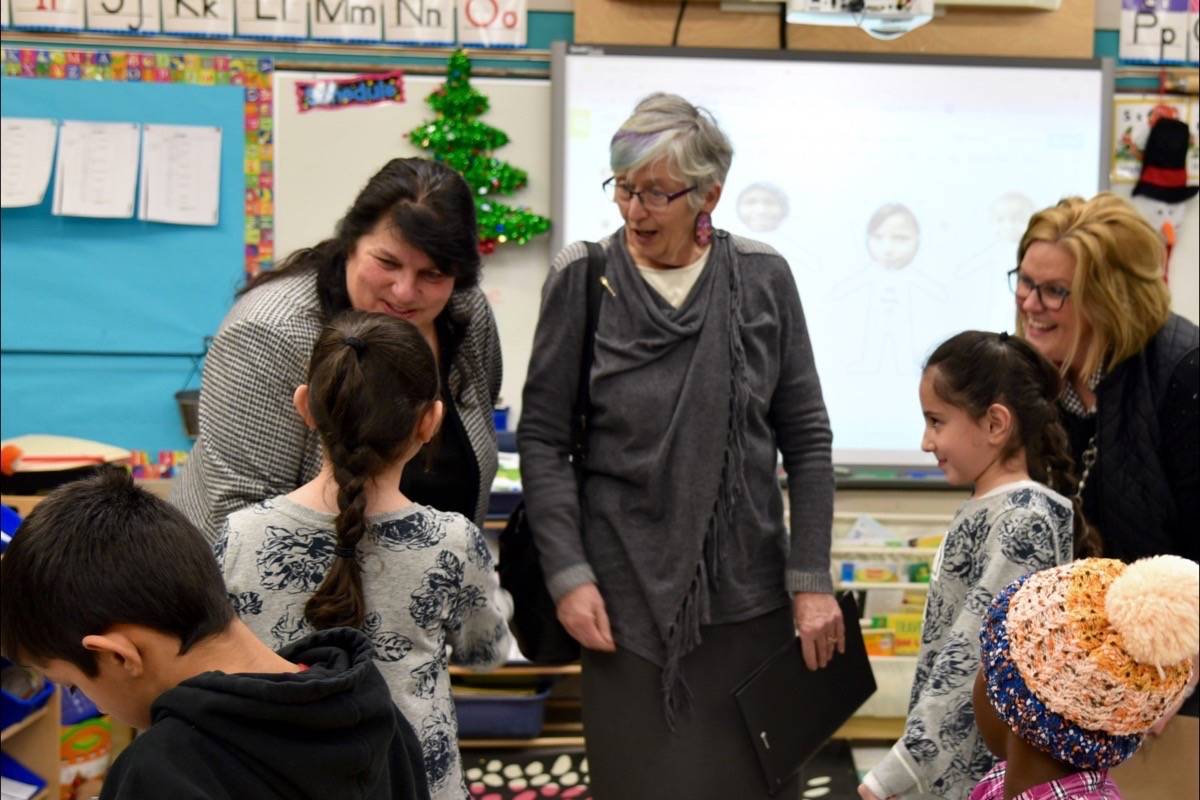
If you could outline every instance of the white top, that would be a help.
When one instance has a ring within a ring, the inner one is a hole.
[[[711,252],[711,246],[704,251],[699,259],[689,265],[672,269],[659,269],[637,265],[637,269],[649,286],[653,289],[674,308],[678,309],[687,297],[702,272]]]

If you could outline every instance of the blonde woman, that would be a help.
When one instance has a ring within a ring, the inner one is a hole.
[[[1091,199],[1067,198],[1033,216],[1019,246],[1019,266],[1008,274],[1017,300],[1017,331],[1063,371],[1067,383],[1059,405],[1077,465],[1084,513],[1100,534],[1106,556],[1129,562],[1147,556],[1173,554],[1200,561],[1200,541],[1193,527],[1200,513],[1200,334],[1196,325],[1170,312],[1170,294],[1164,279],[1165,252],[1157,234],[1128,201],[1104,192]],[[1165,735],[1113,774],[1126,798],[1196,796],[1200,791],[1195,754],[1198,746],[1197,699],[1193,694],[1173,721],[1173,711],[1155,729]],[[1170,776],[1171,786],[1145,783]],[[1180,758],[1168,755],[1178,746]]]

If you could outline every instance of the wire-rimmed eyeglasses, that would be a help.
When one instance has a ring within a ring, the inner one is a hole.
[[[644,208],[648,210],[663,210],[673,201],[696,190],[699,186],[695,185],[672,193],[667,193],[654,189],[647,189],[640,191],[633,191],[627,186],[620,183],[614,175],[602,183],[603,190],[609,198],[619,203],[625,204],[631,202],[634,197],[638,198]]]

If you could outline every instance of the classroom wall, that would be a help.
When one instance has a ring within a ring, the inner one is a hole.
[[[1088,58],[1091,54],[1096,0],[1061,0],[1061,8],[1052,12],[1002,8],[974,8],[954,7],[939,14],[929,23],[893,41],[879,41],[854,28],[787,25],[787,47],[800,50],[887,53],[904,53]],[[679,18],[677,42],[680,46],[773,49],[780,47],[779,23],[776,5],[765,11],[729,11],[717,0],[701,0],[688,4],[679,20],[680,3],[658,0],[575,0],[575,41],[586,44],[633,44],[651,46],[671,46]]]
[[[405,83],[406,102],[318,112],[300,112],[294,100],[297,83],[317,78],[317,73],[280,72],[276,76],[276,188],[279,201],[276,211],[276,247],[281,255],[330,237],[337,221],[372,174],[390,158],[428,155],[408,141],[408,132],[434,116],[424,99],[442,84],[441,77],[409,76]],[[520,397],[530,353],[541,288],[551,259],[549,235],[539,236],[524,245],[508,243],[485,257],[481,284],[492,305],[501,335],[504,369],[500,406],[510,406],[514,424],[520,408]],[[497,199],[510,206],[527,207],[542,215],[550,214],[550,86],[547,80],[472,78],[472,86],[489,98],[490,112],[481,120],[507,134],[511,141],[492,155],[530,174],[528,185],[511,196]],[[321,202],[289,202],[289,198],[321,198]]]
[[[551,258],[547,236],[520,248],[503,249],[486,260],[483,285],[494,305],[503,340],[505,363],[505,378],[502,390],[503,402],[513,407],[512,425],[519,414],[520,394],[528,361],[541,287]],[[1194,199],[1188,203],[1187,220],[1170,270],[1175,309],[1194,321],[1200,320],[1200,204]],[[570,38],[573,27],[579,28],[587,14],[581,8],[592,0],[579,0],[576,16],[564,12],[566,0],[534,0],[553,9],[530,14],[530,46],[544,48],[553,39]],[[168,393],[156,391],[154,402],[166,402],[159,414],[160,427],[147,427],[144,419],[137,420],[144,430],[136,441],[124,440],[119,425],[109,437],[117,443],[152,450],[176,446],[179,428]],[[546,185],[538,180],[539,159],[548,159],[548,152],[527,152],[524,148],[533,146],[531,137],[518,137],[499,155],[531,171],[531,188],[516,199],[541,211],[547,207],[533,197]],[[1110,29],[1096,31],[1093,38],[1090,24],[1085,27],[1095,56],[1116,56],[1116,35],[1111,29],[1119,12],[1119,0],[1097,0],[1089,16]],[[320,209],[332,221],[345,208],[346,200],[328,201],[326,192],[318,198],[289,199],[291,195],[281,194],[277,200],[285,209],[296,204]],[[9,414],[7,402],[0,438],[26,432],[20,420]],[[292,238],[280,228],[277,252],[286,253],[291,243],[302,244],[302,238]],[[69,426],[82,423],[64,412],[61,426],[53,432],[73,433]],[[395,63],[386,57],[354,55],[354,59],[380,65]],[[548,108],[526,110],[524,124],[535,115],[545,114],[545,129],[549,128]],[[20,45],[20,35],[6,31],[3,38],[6,46]],[[337,54],[320,53],[302,58],[337,62]],[[488,120],[512,133],[516,129],[501,116]],[[320,238],[333,222],[323,228],[309,228],[310,239]],[[81,279],[103,281],[107,276],[97,270],[93,275],[84,274]],[[231,278],[223,278],[223,290],[232,301]],[[15,346],[6,334],[4,348]],[[104,413],[121,414],[121,409],[107,409]],[[126,50],[140,43],[130,38]],[[1127,193],[1128,186],[1116,190]],[[59,386],[57,396],[65,395]],[[70,37],[63,37],[70,48]],[[6,225],[11,217],[5,212]],[[233,265],[231,275],[239,270]]]
[[[177,226],[131,219],[94,219],[51,215],[52,186],[39,206],[3,209],[0,236],[0,326],[4,353],[0,363],[0,438],[38,432],[68,435],[149,451],[189,448],[174,393],[199,381],[197,367],[205,340],[224,314],[242,271],[244,212],[243,92],[239,87],[13,78],[0,79],[4,114],[20,117],[215,126],[223,129],[219,223],[214,226]]]

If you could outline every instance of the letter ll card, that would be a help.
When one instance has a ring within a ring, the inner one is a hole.
[[[236,0],[237,32],[239,36],[245,36],[275,39],[303,39],[309,36],[309,0]]]

